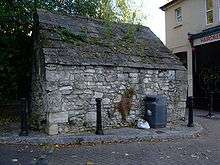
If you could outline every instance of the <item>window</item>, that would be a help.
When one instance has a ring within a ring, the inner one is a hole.
[[[181,23],[182,21],[182,12],[181,8],[177,8],[175,11],[176,21],[176,23]]]
[[[214,19],[213,16],[213,0],[206,0],[206,23],[208,24],[212,24]]]

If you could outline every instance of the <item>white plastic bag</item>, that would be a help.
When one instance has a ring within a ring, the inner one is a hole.
[[[143,120],[139,121],[138,120],[137,126],[138,128],[143,129],[150,129],[149,123],[146,121],[141,121]]]

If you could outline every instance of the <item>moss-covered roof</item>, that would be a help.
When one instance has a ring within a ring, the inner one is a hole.
[[[153,34],[151,30],[147,27],[137,25],[103,22],[105,21],[85,17],[60,15],[43,10],[37,10],[39,21],[39,27],[40,41],[45,58],[45,63],[67,65],[96,65],[119,66],[135,67],[167,69],[184,69],[178,58],[171,53],[168,48],[164,46],[157,36]]]

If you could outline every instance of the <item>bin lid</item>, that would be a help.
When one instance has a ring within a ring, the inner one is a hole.
[[[165,96],[157,95],[148,95],[144,98],[145,102],[153,102],[162,103],[166,103],[167,100]]]

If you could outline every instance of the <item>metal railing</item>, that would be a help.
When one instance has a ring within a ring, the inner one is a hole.
[[[20,122],[20,131],[19,135],[22,136],[27,136],[28,134],[28,119],[29,113],[28,106],[28,102],[26,98],[21,98],[16,101],[5,103],[1,103],[0,105],[0,109],[2,117],[7,120],[10,119],[10,122]],[[7,125],[11,124],[7,122]],[[4,125],[4,121],[3,119],[3,123]]]
[[[28,134],[28,102],[26,98],[21,98],[20,100],[19,98],[18,106],[20,110],[21,125],[20,129],[21,128],[19,136],[27,136]]]

